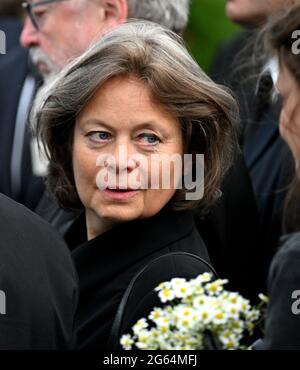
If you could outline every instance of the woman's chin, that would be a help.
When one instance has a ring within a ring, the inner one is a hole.
[[[123,206],[117,206],[109,207],[109,209],[103,210],[102,210],[101,214],[101,218],[104,220],[108,220],[108,221],[116,224],[119,223],[128,222],[142,217],[143,212],[141,211],[136,207],[135,208]]]

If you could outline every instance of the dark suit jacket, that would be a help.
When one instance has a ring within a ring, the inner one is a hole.
[[[68,349],[74,346],[74,335],[73,328],[78,292],[77,277],[68,248],[48,224],[24,207],[1,195],[0,196],[0,292],[0,350],[9,350]]]
[[[32,172],[30,151],[29,150],[29,127],[27,127],[27,134],[25,137],[25,144],[22,156],[21,191],[17,194],[13,194],[11,180],[11,168],[12,150],[15,128],[16,118],[18,107],[20,97],[24,82],[26,77],[31,70],[28,60],[28,52],[20,47],[16,47],[6,56],[3,62],[0,61],[0,150],[0,192],[34,210],[37,203],[40,198],[44,188],[42,179],[34,176]]]

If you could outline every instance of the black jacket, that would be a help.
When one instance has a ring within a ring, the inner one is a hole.
[[[74,248],[72,253],[78,273],[80,284],[80,298],[76,325],[79,345],[79,349],[105,349],[107,344],[114,318],[119,304],[125,291],[134,275],[151,260],[167,253],[177,251],[186,252],[197,255],[206,261],[210,261],[204,244],[194,225],[192,212],[177,212],[164,210],[153,217],[143,220],[138,220],[118,225],[109,231],[88,242],[84,243]],[[185,266],[173,264],[173,277],[182,277],[189,278],[196,277],[200,272]],[[150,299],[140,316],[146,316],[157,302]]]
[[[20,47],[14,47],[2,60],[0,55],[0,192],[33,210],[34,209],[44,190],[44,186],[42,178],[34,175],[32,168],[30,146],[30,132],[28,123],[24,134],[19,139],[19,144],[13,149],[17,113],[25,81],[30,76],[38,82],[39,79],[32,65],[29,61],[28,52]],[[18,180],[12,173],[12,161],[13,151],[19,151],[22,143],[22,148],[19,163],[20,169],[17,170]],[[18,190],[14,190],[13,182],[19,184]],[[24,117],[25,122],[28,117]]]
[[[300,267],[300,232],[283,237],[281,241],[281,246],[274,258],[271,265],[269,276],[268,287],[269,303],[267,309],[265,327],[265,335],[264,339],[256,344],[253,348],[263,350],[300,350]]]
[[[78,293],[77,277],[69,250],[60,238],[49,225],[24,207],[1,195],[0,196],[0,292],[0,350],[39,350],[68,349],[74,346],[74,334],[73,329]]]

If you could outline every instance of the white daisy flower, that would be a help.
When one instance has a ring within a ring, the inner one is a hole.
[[[133,331],[135,335],[139,335],[142,331],[148,327],[148,324],[145,318],[141,318],[143,319],[138,320],[136,324],[133,327]]]
[[[167,303],[165,302],[172,301],[175,297],[174,291],[169,287],[167,286],[160,290],[158,295],[162,303]]]
[[[122,336],[120,342],[124,349],[127,350],[131,350],[134,343],[134,341],[132,337],[130,337],[132,336],[127,334]]]

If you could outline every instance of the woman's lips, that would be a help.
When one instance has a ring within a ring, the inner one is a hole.
[[[109,188],[103,190],[103,191],[105,195],[112,199],[119,200],[125,200],[134,197],[138,192],[139,194],[140,190],[124,189],[107,189]]]

